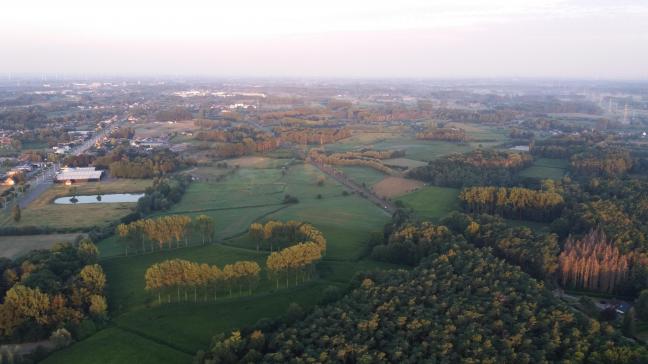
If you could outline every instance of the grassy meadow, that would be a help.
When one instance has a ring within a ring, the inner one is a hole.
[[[397,201],[401,201],[405,207],[410,208],[420,217],[437,221],[445,216],[452,211],[460,209],[458,195],[460,189],[434,186],[427,186],[398,198]]]
[[[519,176],[524,177],[543,179],[553,179],[557,180],[562,178],[568,170],[568,161],[561,159],[541,158],[537,158],[531,166],[519,172]]]

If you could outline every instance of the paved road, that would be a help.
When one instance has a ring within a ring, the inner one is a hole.
[[[54,177],[59,169],[58,163],[57,165],[50,166],[45,169],[40,173],[29,181],[30,185],[30,189],[19,199],[19,204],[21,208],[25,208],[39,196],[45,191],[50,188],[53,183]]]
[[[30,188],[25,194],[18,199],[21,208],[25,208],[45,191],[52,186],[56,173],[60,170],[60,166],[58,163],[51,166],[48,166],[28,180]],[[77,156],[82,154],[92,147],[99,140],[117,128],[121,127],[126,121],[117,122],[112,126],[98,133],[80,146],[73,148],[70,154]]]

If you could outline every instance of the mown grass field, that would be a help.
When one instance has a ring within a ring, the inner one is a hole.
[[[416,191],[403,196],[396,200],[401,201],[405,206],[414,210],[420,217],[437,221],[445,216],[449,213],[460,208],[458,196],[459,189],[433,186],[426,186]]]
[[[492,147],[502,143],[509,139],[507,130],[499,127],[462,123],[448,123],[447,127],[457,127],[464,128],[470,140],[466,143],[457,143],[441,141],[417,140],[413,134],[409,133],[387,132],[383,133],[369,132],[358,132],[351,137],[326,146],[327,150],[340,152],[367,148],[379,150],[406,150],[405,158],[417,161],[427,162],[452,153],[463,153],[480,147]]]
[[[406,150],[405,158],[421,161],[430,161],[451,153],[462,153],[474,149],[470,144],[462,144],[439,141],[416,140],[413,136],[398,136],[385,139],[381,139],[365,144],[360,145],[347,142],[348,138],[337,143],[325,146],[327,150],[336,151],[346,151],[367,148],[378,150]]]
[[[519,172],[519,176],[524,177],[544,179],[562,179],[568,168],[568,161],[561,159],[537,158],[531,166]]]
[[[4,213],[1,218],[3,226],[34,226],[58,228],[80,228],[105,225],[118,219],[130,213],[136,203],[84,204],[66,205],[53,203],[54,199],[65,196],[70,196],[70,187],[62,184],[56,184],[47,190],[22,210],[21,219],[18,223],[14,222],[10,213]],[[151,184],[153,180],[119,179],[99,182],[80,183],[75,185],[78,195],[91,195],[99,193],[105,194],[112,193],[143,192]]]
[[[102,364],[111,363],[117,364],[128,363],[191,363],[192,356],[188,354],[148,339],[141,336],[116,327],[112,327],[103,330],[80,342],[55,353],[40,363],[47,364],[74,363]]]
[[[393,159],[389,159],[383,160],[383,163],[388,166],[394,166],[412,169],[418,167],[424,166],[428,164],[425,162],[415,160],[406,158],[391,158]]]
[[[506,141],[509,137],[510,130],[502,127],[481,125],[468,123],[450,122],[444,127],[452,127],[464,129],[468,138],[470,139],[471,143],[480,143],[484,146],[489,146]]]
[[[383,225],[389,221],[390,216],[366,200],[358,196],[343,196],[344,188],[312,166],[304,164],[290,166],[284,176],[280,169],[241,168],[221,182],[192,184],[181,201],[170,210],[169,214],[209,215],[215,220],[217,240],[232,238],[245,233],[252,222],[259,221],[263,222],[271,219],[286,220],[292,219],[311,223],[323,232],[331,244],[335,245],[334,253],[344,258],[359,254],[369,232],[381,230]],[[286,194],[297,197],[300,203],[286,205],[281,202]],[[326,177],[323,187],[317,184],[319,177]]]
[[[336,168],[342,171],[349,177],[356,182],[360,184],[364,183],[368,187],[369,187],[377,183],[387,175],[383,173],[372,168],[361,166],[336,166]]]
[[[272,219],[288,220],[293,219],[312,223],[326,235],[330,243],[339,245],[339,255],[345,257],[349,254],[357,256],[369,232],[380,230],[390,217],[383,211],[359,196],[343,196],[344,188],[333,180],[328,178],[314,167],[304,164],[297,164],[288,168],[285,175],[278,169],[240,168],[220,182],[195,182],[186,191],[181,201],[170,210],[159,214],[186,214],[192,216],[206,214],[215,220],[216,240],[230,239],[246,233],[250,224],[257,221],[263,222]],[[99,243],[102,256],[107,257],[125,254],[116,238],[112,237]],[[287,193],[299,199],[297,204],[282,204],[283,198]],[[320,186],[316,183],[320,177],[325,177],[324,185]]]

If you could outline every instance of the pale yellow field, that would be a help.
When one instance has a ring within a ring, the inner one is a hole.
[[[373,191],[378,195],[382,197],[389,197],[387,198],[397,197],[416,190],[423,186],[425,184],[421,181],[397,177],[389,176],[372,186]]]

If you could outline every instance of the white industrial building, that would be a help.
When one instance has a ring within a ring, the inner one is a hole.
[[[61,183],[71,184],[76,182],[99,181],[103,174],[103,170],[98,170],[94,167],[80,167],[76,168],[70,167],[65,167],[60,170],[55,177],[55,181]]]

